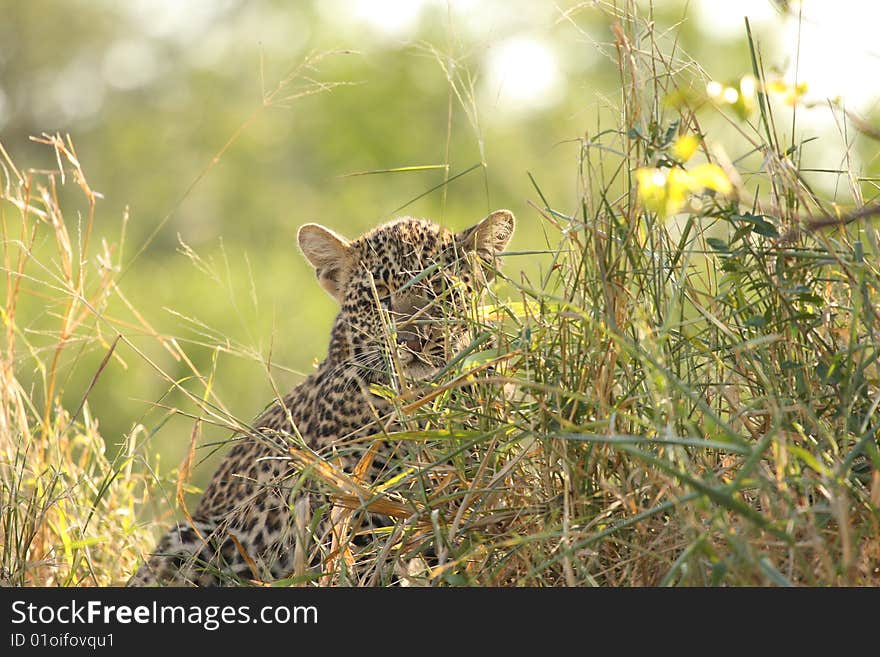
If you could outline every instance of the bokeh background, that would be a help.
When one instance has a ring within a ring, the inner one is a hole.
[[[200,371],[214,371],[214,390],[236,416],[252,419],[273,396],[266,362],[279,389],[291,388],[322,357],[335,308],[297,252],[294,238],[300,224],[317,220],[350,237],[397,215],[423,216],[460,230],[499,206],[512,209],[520,222],[506,269],[536,278],[547,261],[533,252],[552,246],[531,201],[542,205],[537,189],[560,212],[576,213],[582,195],[577,164],[581,142],[619,125],[619,71],[613,27],[623,3],[508,0],[186,0],[0,0],[0,141],[19,165],[41,170],[57,167],[49,150],[28,140],[32,134],[70,134],[91,186],[100,193],[94,236],[110,244],[122,275],[119,290],[158,334],[177,340]],[[877,109],[875,30],[880,13],[869,1],[655,0],[637,4],[655,20],[657,34],[698,63],[686,72],[695,80],[736,80],[751,70],[742,16],[749,15],[767,69],[782,78],[808,82],[808,99],[797,115],[799,129],[822,139],[802,151],[814,170],[814,185],[827,198],[849,201],[848,182],[832,172],[848,157],[869,185],[879,171],[875,143],[842,130],[838,109],[843,105],[870,119]],[[144,358],[121,346],[89,395],[89,413],[98,418],[110,453],[134,431],[158,456],[163,474],[176,467],[188,444],[193,421],[168,409],[195,410]],[[41,375],[28,355],[53,346],[60,313],[32,281],[23,283],[29,293],[16,321],[29,348],[18,350],[21,377],[37,386]],[[138,325],[92,321],[82,330],[121,331],[157,365],[199,395],[202,389],[187,368]],[[63,363],[65,406],[75,408],[105,352],[91,346]],[[704,127],[719,144],[736,128],[734,122],[710,118]],[[83,213],[87,208],[69,181],[59,193]],[[107,317],[132,317],[119,297],[103,310]],[[36,243],[35,255],[51,253],[49,232]],[[209,459],[195,474],[202,483],[213,466]],[[221,429],[207,429],[205,442],[228,435]]]

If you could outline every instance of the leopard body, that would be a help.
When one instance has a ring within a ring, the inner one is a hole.
[[[327,511],[326,498],[303,474],[302,463],[291,457],[291,447],[299,445],[350,474],[364,455],[364,437],[392,431],[399,426],[393,405],[374,388],[400,389],[406,382],[425,379],[444,366],[470,339],[466,323],[456,320],[485,289],[496,263],[496,257],[506,246],[515,227],[512,213],[500,209],[465,231],[455,233],[429,221],[407,217],[386,223],[351,241],[321,226],[310,223],[300,229],[299,244],[325,290],[339,302],[340,310],[332,326],[327,356],[305,380],[269,407],[252,425],[233,438],[233,445],[215,472],[191,518],[176,523],[161,539],[154,551],[131,579],[128,585],[223,585],[255,580],[270,581],[290,577],[302,563],[320,571],[332,527],[332,514]],[[374,455],[365,478],[372,481],[387,471],[395,459],[394,441],[384,441]],[[323,522],[311,522],[320,507]],[[361,514],[369,527],[370,514]]]

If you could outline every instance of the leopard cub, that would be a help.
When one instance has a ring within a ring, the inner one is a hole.
[[[396,423],[389,401],[375,394],[375,385],[396,388],[404,381],[424,380],[440,370],[471,341],[465,320],[471,307],[483,294],[515,229],[514,215],[499,209],[468,229],[455,233],[426,220],[406,217],[379,226],[352,241],[318,224],[303,225],[298,234],[299,248],[315,270],[320,285],[338,302],[340,309],[332,328],[327,356],[310,376],[267,410],[253,423],[253,430],[239,436],[213,476],[190,522],[177,522],[159,542],[154,552],[129,581],[129,585],[229,585],[245,579],[274,580],[291,576],[297,551],[310,550],[305,558],[313,567],[320,567],[319,549],[327,544],[332,514],[317,524],[309,521],[324,497],[308,493],[301,481],[301,472],[287,456],[289,440],[301,438],[312,450],[351,471],[362,456],[349,446],[358,444],[357,438],[395,429]],[[391,445],[385,444],[373,458],[370,475],[382,472],[393,456]]]

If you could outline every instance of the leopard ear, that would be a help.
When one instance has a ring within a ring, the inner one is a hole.
[[[347,276],[350,265],[350,248],[348,240],[329,229],[317,224],[311,223],[302,226],[298,232],[298,243],[303,254],[310,263],[314,266],[319,283],[333,297],[340,301],[343,280]]]
[[[493,212],[474,226],[459,233],[457,239],[459,246],[466,251],[474,251],[485,261],[495,267],[495,259],[497,255],[505,250],[511,238],[515,228],[515,219],[513,214],[508,210],[501,209]]]

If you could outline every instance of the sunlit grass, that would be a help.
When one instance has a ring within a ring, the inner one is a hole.
[[[107,244],[98,253],[94,269],[89,247],[97,195],[89,186],[70,139],[46,136],[37,139],[55,152],[59,168],[57,175],[18,169],[0,144],[0,167],[3,173],[2,219],[4,290],[3,316],[4,344],[0,384],[0,583],[6,585],[119,585],[137,562],[139,549],[151,538],[148,524],[138,522],[138,512],[155,488],[154,478],[135,464],[137,443],[143,431],[132,431],[124,448],[111,460],[106,455],[106,446],[88,404],[88,395],[114,353],[119,338],[108,340],[95,323],[94,310],[103,307],[113,292],[117,264]],[[62,362],[96,348],[106,353],[75,409],[64,409],[57,403],[64,377]],[[37,347],[24,327],[17,324],[18,304],[28,294],[36,294],[47,307],[56,308],[58,329],[49,347]],[[58,184],[76,183],[85,198],[89,213],[75,221],[66,216],[58,199]],[[32,248],[48,235],[56,248],[44,259],[36,257]],[[37,372],[35,386],[24,388],[19,372],[27,366]]]

